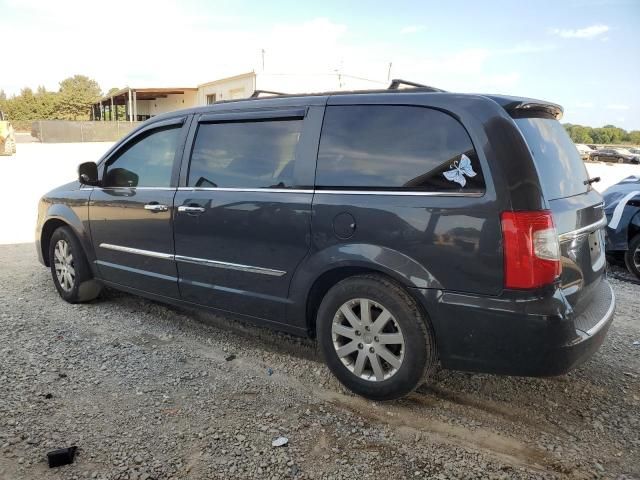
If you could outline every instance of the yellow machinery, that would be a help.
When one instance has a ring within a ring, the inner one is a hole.
[[[6,118],[3,112],[0,110],[0,155],[12,155],[16,153],[16,146],[15,133],[13,128],[10,122]]]

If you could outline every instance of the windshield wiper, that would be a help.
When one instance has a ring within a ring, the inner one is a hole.
[[[598,175],[597,177],[589,178],[588,180],[584,180],[584,185],[591,185],[600,181],[601,179]]]

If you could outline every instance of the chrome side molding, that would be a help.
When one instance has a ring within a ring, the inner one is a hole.
[[[350,195],[376,195],[399,196],[431,196],[454,197],[482,197],[485,192],[436,191],[398,190],[364,190],[342,189],[289,189],[267,188],[242,188],[220,187],[178,187],[177,191],[184,191],[201,192],[199,191],[240,192],[273,193],[308,194]]]
[[[279,270],[241,264],[232,263],[200,258],[164,253],[111,244],[101,242],[100,247],[110,250],[139,255],[179,262],[195,264],[205,266],[246,272],[279,277],[284,275],[288,272]]]
[[[195,264],[211,267],[227,269],[247,272],[280,277],[287,273],[284,271],[259,267],[218,261],[179,255],[175,255],[175,261],[179,262]]]
[[[100,246],[101,248],[128,253],[140,255],[169,260],[174,260],[174,255],[170,254],[152,251],[117,245],[105,243],[101,243]]]

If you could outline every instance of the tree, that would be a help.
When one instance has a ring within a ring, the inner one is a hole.
[[[61,119],[86,120],[90,118],[91,105],[98,101],[101,95],[101,90],[97,82],[84,75],[75,75],[60,82],[60,89],[58,95],[57,117]]]
[[[565,128],[571,139],[576,143],[593,143],[593,139],[591,135],[593,129],[591,127],[587,127],[580,125],[565,124]]]
[[[77,75],[60,82],[60,92],[48,92],[44,86],[39,86],[35,92],[30,88],[23,88],[19,94],[8,99],[4,91],[0,90],[0,107],[12,120],[28,122],[33,120],[60,119],[89,119],[91,105],[100,97],[100,89],[97,82],[85,76]]]
[[[34,97],[35,111],[37,115],[37,119],[46,119],[55,118],[58,107],[58,97],[56,93],[47,91],[44,86],[39,86]]]
[[[640,145],[640,130],[636,130],[629,132],[628,136],[629,138],[629,142],[636,145]]]

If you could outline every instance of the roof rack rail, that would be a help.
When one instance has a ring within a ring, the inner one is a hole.
[[[263,94],[273,95],[277,96],[281,95],[285,95],[285,93],[272,91],[266,90],[255,90],[249,98],[258,98]]]
[[[401,79],[393,79],[390,84],[388,88],[390,90],[398,90],[401,85],[405,85],[417,88],[427,89],[427,90],[435,92],[445,92],[444,90],[433,87],[415,82],[405,80]]]

